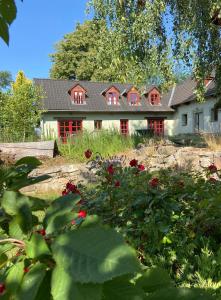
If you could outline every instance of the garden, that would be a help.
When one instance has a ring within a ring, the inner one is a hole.
[[[150,172],[137,159],[132,159],[127,166],[122,166],[119,160],[103,159],[89,149],[82,154],[94,166],[95,174],[99,179],[99,183],[90,187],[70,181],[66,185],[59,198],[47,200],[26,196],[18,192],[22,187],[40,182],[47,178],[27,176],[41,163],[34,157],[24,158],[8,168],[2,166],[0,170],[0,192],[1,196],[0,227],[0,261],[1,265],[0,276],[0,298],[5,299],[101,299],[141,300],[150,299],[220,299],[221,295],[220,267],[221,263],[220,240],[220,189],[219,172],[214,164],[208,166],[203,174],[172,169]]]

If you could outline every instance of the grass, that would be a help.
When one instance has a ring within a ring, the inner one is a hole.
[[[123,136],[117,131],[113,130],[109,131],[105,130],[101,130],[103,131],[88,133],[90,132],[84,131],[83,133],[68,139],[66,144],[58,142],[59,151],[61,155],[65,157],[73,160],[79,162],[85,162],[86,160],[83,154],[87,149],[91,149],[95,153],[102,153],[102,156],[105,157],[111,156],[126,151],[135,147],[139,143],[144,142],[145,138],[137,135],[129,136]]]
[[[204,134],[202,135],[205,141],[208,146],[208,148],[212,150],[213,151],[220,151],[221,149],[221,135],[219,134]]]

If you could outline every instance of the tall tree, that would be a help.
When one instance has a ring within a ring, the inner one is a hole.
[[[3,89],[4,89],[10,86],[10,84],[12,81],[12,77],[10,72],[6,71],[0,71],[0,90]]]
[[[41,100],[42,98],[42,91],[38,87],[34,86],[31,80],[27,79],[22,71],[19,71],[15,81],[12,85],[11,91],[7,95],[6,100],[3,105],[2,114],[2,122],[3,130],[11,134],[24,140],[28,135],[33,134],[35,128],[39,122],[41,113],[43,112]]]
[[[132,57],[136,59],[144,70],[153,64],[157,66],[159,73],[166,81],[171,78],[170,60],[171,56],[170,50],[172,50],[172,60],[175,65],[180,61],[187,66],[193,68],[194,74],[196,79],[199,83],[198,90],[198,98],[202,100],[204,89],[203,81],[214,69],[217,75],[218,85],[221,90],[221,54],[220,27],[215,25],[220,23],[221,5],[220,0],[156,0],[152,1],[148,0],[90,0],[90,5],[95,13],[95,17],[100,20],[104,20],[118,44],[123,45],[122,49],[111,47],[117,58],[119,55]]]

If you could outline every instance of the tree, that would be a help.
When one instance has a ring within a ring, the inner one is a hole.
[[[2,118],[3,130],[11,134],[24,140],[28,136],[34,132],[34,129],[37,125],[40,119],[41,113],[43,112],[41,100],[42,98],[42,92],[38,87],[34,86],[31,80],[27,79],[22,71],[19,71],[15,81],[12,85],[11,91],[8,94],[4,102],[2,112]]]
[[[196,79],[198,82],[198,98],[202,101],[204,92],[204,79],[214,70],[216,71],[218,86],[221,90],[221,56],[220,27],[213,24],[219,24],[221,4],[219,0],[195,0],[191,1],[185,0],[156,0],[152,1],[144,0],[92,0],[88,2],[92,8],[96,18],[105,21],[108,27],[118,44],[123,45],[121,50],[112,47],[112,51],[117,58],[121,55],[135,58],[144,69],[150,65],[157,65],[160,74],[165,82],[172,79],[171,74],[170,60],[172,55],[173,66],[181,61],[188,67],[192,68]]]
[[[53,64],[50,74],[51,78],[64,79],[76,78],[80,80],[89,80],[92,78],[95,71],[98,67],[96,62],[97,46],[98,41],[100,38],[100,32],[104,29],[105,25],[103,21],[87,21],[82,24],[77,24],[76,29],[74,32],[65,35],[63,39],[56,46],[56,52],[53,54],[51,56]]]
[[[10,72],[6,71],[0,71],[0,90],[8,87],[12,81],[12,77]]]

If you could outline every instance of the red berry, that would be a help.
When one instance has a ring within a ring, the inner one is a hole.
[[[81,218],[86,218],[87,214],[87,212],[83,210],[82,210],[78,212],[78,217]]]
[[[138,164],[138,160],[134,159],[132,160],[131,160],[129,164],[130,164],[131,167],[136,167]]]
[[[89,159],[92,155],[92,151],[89,149],[84,152],[86,158]]]
[[[3,295],[5,293],[6,287],[4,283],[0,283],[0,295]]]
[[[74,221],[73,219],[71,222],[72,225],[75,225],[76,223],[75,219]]]
[[[116,181],[115,183],[115,187],[120,187],[120,181]]]
[[[45,229],[39,229],[41,230],[37,230],[37,233],[41,234],[43,236],[47,235],[46,234],[46,233]]]
[[[157,178],[152,178],[149,183],[151,187],[157,187],[159,184],[159,179]]]
[[[28,273],[30,269],[27,267],[24,268],[24,273]]]
[[[208,168],[208,170],[212,173],[218,172],[217,171],[217,167],[213,164],[211,164]]]
[[[141,164],[138,165],[138,170],[140,171],[144,171],[145,170],[145,166]]]
[[[108,166],[107,171],[110,175],[113,175],[114,173],[114,169],[112,164]]]

